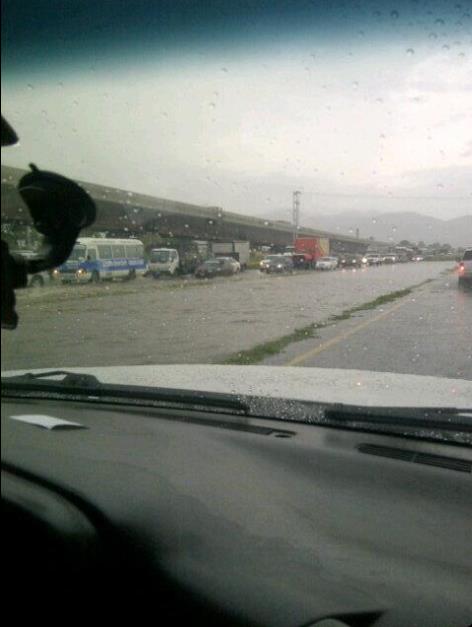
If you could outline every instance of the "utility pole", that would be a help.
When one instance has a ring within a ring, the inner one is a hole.
[[[297,237],[298,231],[300,223],[300,199],[301,191],[293,191],[293,211],[292,215],[293,221],[292,219],[293,225],[293,242]]]

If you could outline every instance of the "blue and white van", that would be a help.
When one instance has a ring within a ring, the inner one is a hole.
[[[142,242],[136,239],[88,238],[80,238],[76,243],[71,254],[66,262],[55,271],[55,275],[59,277],[63,282],[98,282],[104,279],[112,279],[116,278],[131,279],[144,275],[147,269],[147,265],[144,259],[144,246]]]

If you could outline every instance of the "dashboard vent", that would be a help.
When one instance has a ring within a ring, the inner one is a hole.
[[[360,444],[357,449],[363,453],[405,461],[410,462],[417,463],[444,468],[451,470],[470,473],[472,472],[472,463],[466,460],[413,451],[409,450],[383,446],[372,444]]]

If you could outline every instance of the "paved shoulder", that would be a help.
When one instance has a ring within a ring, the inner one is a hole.
[[[393,304],[367,312],[361,312],[346,320],[320,330],[317,338],[290,345],[284,352],[265,361],[265,364],[357,369],[460,378],[472,380],[472,336],[470,322],[472,318],[472,293],[457,289],[457,279],[453,276],[438,279],[420,288]]]

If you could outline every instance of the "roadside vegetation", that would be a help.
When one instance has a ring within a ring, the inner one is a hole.
[[[432,281],[432,278],[415,285],[404,289],[391,292],[380,296],[373,300],[353,307],[345,310],[339,314],[330,316],[327,320],[310,324],[306,326],[296,329],[291,333],[280,337],[270,341],[259,344],[250,349],[236,353],[224,360],[223,364],[244,365],[251,365],[259,363],[265,359],[281,352],[288,346],[293,343],[319,337],[317,332],[322,329],[342,321],[347,320],[357,313],[364,311],[372,310],[409,295],[415,289]]]

